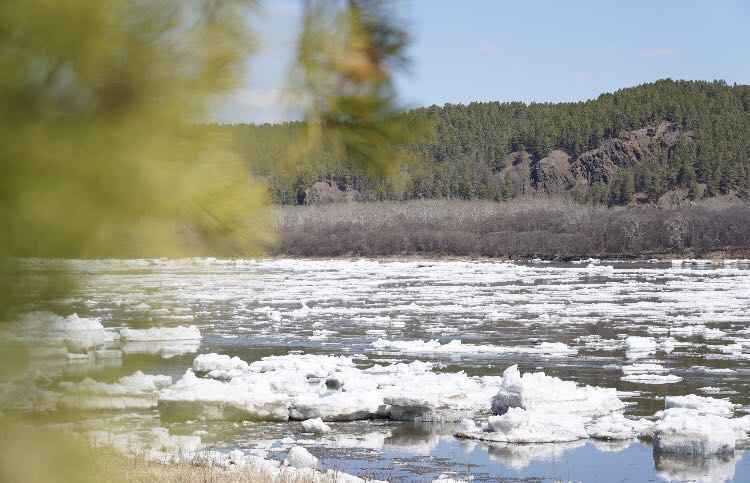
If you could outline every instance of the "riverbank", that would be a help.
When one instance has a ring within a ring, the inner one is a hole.
[[[673,208],[645,207],[615,208],[584,206],[569,200],[552,198],[522,200],[500,203],[482,201],[432,200],[402,202],[350,203],[280,208],[277,225],[279,243],[270,253],[277,256],[322,257],[360,256],[369,257],[412,256],[442,257],[446,256],[503,259],[548,259],[569,260],[585,258],[649,259],[654,258],[747,258],[750,254],[750,204],[740,202],[702,204]]]
[[[143,453],[134,448],[124,453],[114,447],[106,445],[91,445],[74,433],[64,433],[37,427],[31,420],[24,420],[24,425],[19,426],[17,422],[10,422],[0,415],[0,474],[0,480],[16,483],[33,483],[44,481],[95,483],[106,481],[112,483],[293,483],[363,483],[367,481],[338,471],[317,469],[312,467],[299,467],[301,461],[294,461],[288,466],[262,458],[232,458],[232,455],[215,452],[189,452],[168,445],[158,449],[156,457],[153,449]]]

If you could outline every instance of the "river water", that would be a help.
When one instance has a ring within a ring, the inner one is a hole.
[[[83,317],[98,317],[107,328],[197,326],[202,336],[201,342],[171,349],[161,344],[125,353],[121,363],[84,374],[105,382],[136,371],[181,377],[198,353],[228,354],[252,362],[273,354],[330,354],[351,356],[360,367],[418,360],[433,363],[436,372],[464,372],[469,376],[500,376],[505,368],[517,363],[522,372],[535,371],[584,384],[615,388],[627,404],[626,415],[650,416],[664,407],[664,396],[695,394],[729,399],[737,405],[736,416],[750,412],[750,273],[747,263],[706,264],[586,260],[578,263],[506,263],[482,260],[319,260],[297,259],[241,260],[194,259],[184,260],[69,261],[43,264],[46,271],[62,264],[82,280],[76,294],[43,308],[64,315],[76,312]],[[200,435],[205,444],[222,450],[237,448],[282,460],[290,445],[302,445],[322,460],[320,466],[392,481],[430,481],[442,474],[464,479],[493,480],[659,481],[664,480],[750,481],[750,453],[741,448],[732,457],[690,459],[654,456],[650,443],[633,440],[610,442],[588,440],[559,444],[496,445],[454,438],[455,425],[378,420],[329,423],[333,431],[317,436],[303,432],[298,422],[163,421],[155,410],[104,412],[94,418],[131,431],[159,425],[174,434]],[[623,368],[636,362],[659,364],[678,382],[656,384],[624,380]],[[657,344],[642,354],[624,342],[628,336],[643,336]],[[542,342],[567,344],[568,351],[538,351]],[[476,345],[529,350],[471,350]],[[440,347],[458,339],[463,343],[463,350]]]

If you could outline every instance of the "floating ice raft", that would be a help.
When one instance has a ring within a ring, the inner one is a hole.
[[[542,412],[585,416],[590,417],[601,416],[622,409],[624,405],[617,395],[617,391],[613,388],[604,388],[592,386],[580,386],[572,381],[567,381],[546,375],[542,372],[520,374],[518,367],[514,365],[504,371],[499,390],[492,400],[492,411],[496,414],[502,414],[511,408],[519,408]]]
[[[553,343],[543,342],[537,346],[525,347],[468,344],[456,339],[442,344],[436,339],[425,341],[418,340],[412,341],[405,341],[378,339],[371,344],[373,348],[380,350],[395,351],[405,353],[428,354],[475,355],[486,354],[526,354],[574,356],[578,351],[566,344],[557,342]]]
[[[357,367],[352,358],[320,355],[301,355],[271,356],[249,364],[237,358],[210,354],[197,356],[190,370],[172,386],[160,391],[159,408],[163,416],[170,418],[237,419],[287,421],[319,418],[323,421],[347,421],[380,418],[415,421],[454,421],[488,409],[491,398],[498,391],[501,377],[470,377],[463,373],[436,373],[431,364],[418,361],[365,368]]]
[[[147,375],[138,371],[131,375],[122,377],[115,383],[102,383],[89,378],[77,383],[67,382],[60,383],[63,391],[58,403],[60,407],[70,409],[94,410],[99,409],[113,410],[132,409],[147,409],[157,407],[158,391],[172,384],[172,377],[161,375]]]

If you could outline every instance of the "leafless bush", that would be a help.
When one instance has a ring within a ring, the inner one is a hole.
[[[629,257],[660,253],[698,253],[717,250],[750,248],[750,205],[741,203],[724,204],[718,207],[697,205],[668,209],[655,207],[613,208],[584,206],[562,198],[534,198],[498,203],[485,201],[433,200],[402,202],[352,203],[321,206],[283,207],[277,225],[281,241],[276,254],[299,256],[332,256],[449,255],[460,256],[568,258],[592,256]]]

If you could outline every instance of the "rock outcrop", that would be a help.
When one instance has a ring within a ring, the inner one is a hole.
[[[590,185],[598,182],[609,183],[617,168],[631,168],[639,164],[649,163],[659,165],[666,164],[669,158],[671,149],[681,140],[686,138],[692,140],[693,133],[685,130],[670,122],[664,121],[653,127],[648,127],[632,131],[622,131],[617,137],[608,139],[602,142],[598,148],[582,153],[571,165],[571,172],[574,178],[584,178]]]
[[[631,131],[622,131],[615,137],[603,140],[597,148],[582,153],[575,159],[569,153],[561,149],[552,150],[542,159],[534,159],[533,155],[525,151],[517,151],[510,154],[505,160],[505,167],[500,174],[512,188],[512,197],[531,195],[538,193],[557,194],[572,191],[584,193],[597,183],[610,184],[619,168],[631,169],[638,166],[664,166],[669,162],[678,143],[693,141],[694,133],[683,129],[673,122],[663,121],[654,126]]]
[[[547,193],[560,193],[569,190],[575,185],[576,181],[575,176],[571,173],[570,155],[564,151],[559,149],[551,151],[545,158],[540,160],[536,169],[536,187]]]

